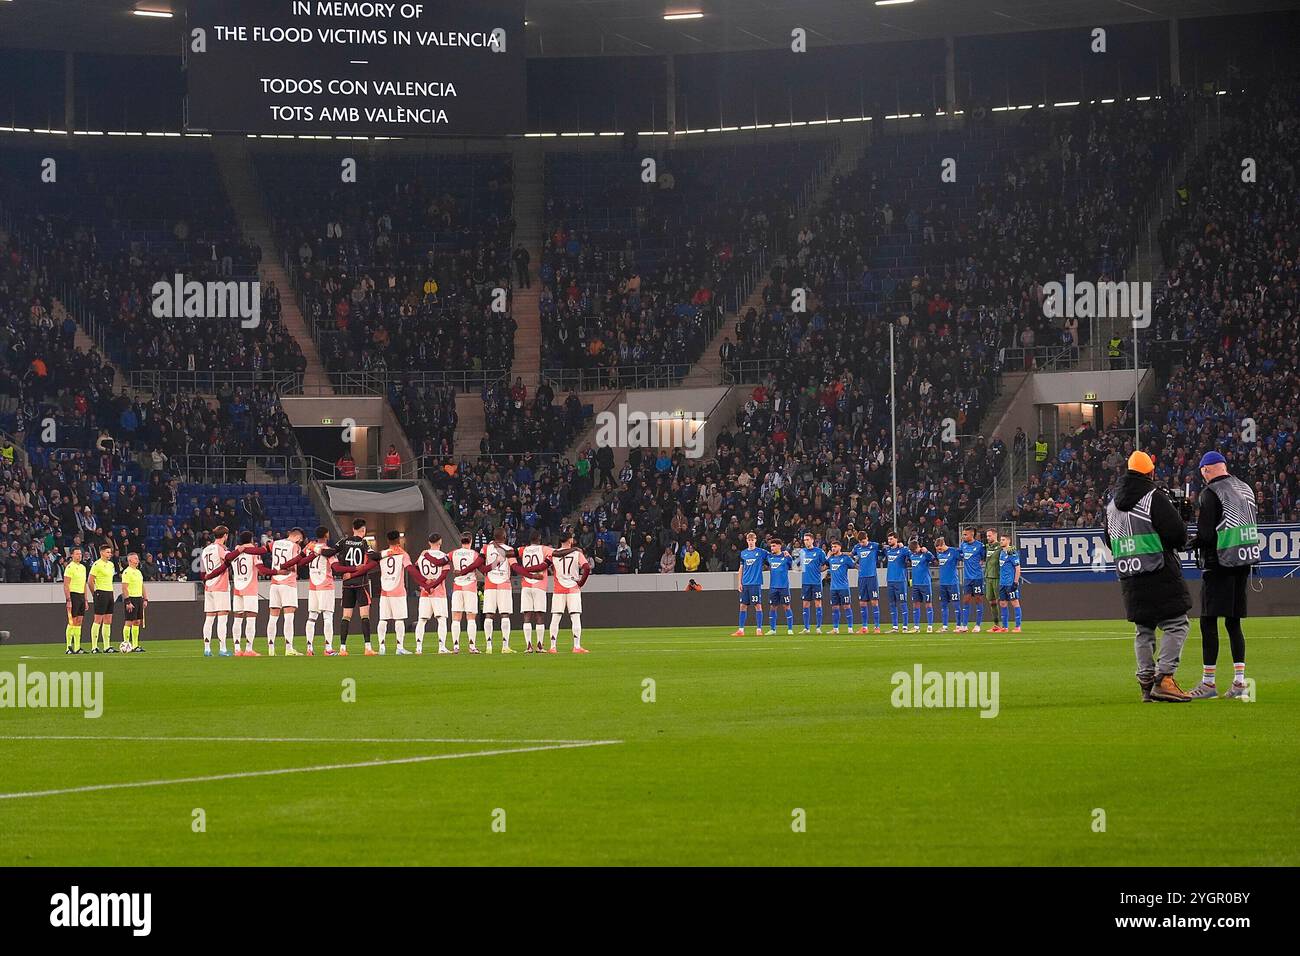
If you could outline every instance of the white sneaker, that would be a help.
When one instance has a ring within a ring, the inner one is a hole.
[[[821,626],[817,626],[815,632],[815,633],[819,634],[823,634],[823,630]]]
[[[933,625],[927,625],[926,628],[926,632],[929,633],[933,633],[934,631]],[[918,628],[919,630],[919,625]]]
[[[380,645],[378,652],[378,656],[386,656],[386,648],[384,645]]]
[[[437,653],[441,655],[442,654],[451,654],[452,652],[447,647],[443,646],[439,646]]]
[[[981,631],[981,626],[977,624],[972,629],[972,631],[977,633]]]
[[[832,629],[830,633],[833,634],[837,635],[841,632],[840,631],[838,627],[836,627]]]
[[[412,655],[412,652],[404,648],[397,648],[395,652],[397,656],[408,656]]]
[[[940,632],[947,632],[949,629],[948,625],[942,625],[940,628]]]
[[[805,627],[802,631],[801,633],[806,634],[811,634],[810,629]]]

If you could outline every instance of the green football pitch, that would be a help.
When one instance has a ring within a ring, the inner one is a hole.
[[[153,641],[143,656],[65,657],[60,645],[0,646],[0,675],[78,669],[103,672],[103,714],[94,720],[67,709],[0,709],[0,865],[453,864],[765,864],[1300,865],[1300,648],[1296,618],[1247,621],[1252,702],[1139,703],[1129,625],[1120,622],[1028,622],[1023,634],[795,636],[729,638],[727,627],[585,631],[589,656],[568,654],[565,630],[558,655],[388,657],[203,659],[198,641]],[[986,719],[977,708],[897,708],[894,674],[924,671],[998,674],[997,715]],[[1199,679],[1200,643],[1194,630],[1178,678],[1186,688]],[[1231,680],[1225,635],[1219,669]]]

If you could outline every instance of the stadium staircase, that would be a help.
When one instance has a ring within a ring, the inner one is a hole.
[[[536,277],[542,255],[544,206],[544,155],[540,146],[527,140],[517,144],[512,157],[513,173],[513,201],[512,216],[515,222],[514,244],[523,245],[530,255],[530,269],[534,278],[531,288],[514,288],[511,294],[511,313],[516,323],[512,364],[508,377],[511,383],[518,376],[532,395],[540,383],[541,349],[541,328],[539,302],[541,283]],[[480,391],[457,392],[456,401],[457,421],[453,450],[455,460],[477,460],[486,431],[485,409]],[[511,272],[513,285],[514,268],[512,259]]]
[[[245,139],[238,137],[213,137],[213,150],[227,194],[245,236],[262,248],[262,259],[258,269],[262,283],[274,282],[280,293],[281,320],[285,328],[296,340],[307,363],[304,378],[304,392],[317,395],[334,395],[333,389],[308,326],[300,310],[290,277],[283,265],[283,256],[272,230]]]
[[[790,235],[794,235],[812,220],[814,213],[826,203],[836,180],[847,175],[856,169],[865,153],[868,141],[865,131],[854,130],[853,134],[841,136],[835,159],[815,180],[790,230]],[[737,318],[744,315],[750,308],[761,311],[764,294],[770,281],[765,279],[756,284],[734,314],[726,318],[698,361],[692,366],[682,383],[682,387],[711,387],[723,383],[722,365],[719,353],[725,339],[731,335]]]
[[[978,433],[991,443],[994,437],[1000,437],[1007,446],[1008,454],[1003,466],[993,478],[991,485],[966,515],[963,522],[985,526],[998,519],[1011,504],[1016,493],[1026,482],[1030,465],[1027,454],[1032,452],[1033,434],[1028,431],[1027,453],[1017,456],[1011,447],[1016,425],[1009,420],[1020,389],[1029,383],[1032,372],[1004,370],[1001,379],[1001,390],[985,412]]]
[[[592,405],[593,414],[586,426],[578,433],[563,454],[570,461],[574,461],[585,449],[596,445],[597,417],[602,411],[614,411],[620,403],[626,402],[627,390],[582,393],[584,403]],[[583,512],[594,509],[601,501],[602,495],[599,489],[594,489],[583,500],[574,504],[573,515],[580,516]],[[621,468],[626,459],[625,453],[621,455],[616,453],[616,469]],[[596,476],[593,471],[593,481]]]
[[[115,394],[128,390],[129,379],[112,359],[108,349],[104,348],[92,338],[81,324],[77,321],[74,342],[74,347],[88,354],[93,351],[98,352],[105,363],[112,368],[114,375],[112,388]],[[55,299],[52,311],[52,318],[56,329],[60,326],[68,315],[61,300]],[[77,316],[73,314],[74,322]]]
[[[1193,114],[1195,118],[1188,142],[1179,155],[1174,158],[1147,206],[1144,226],[1136,241],[1124,275],[1125,281],[1151,281],[1153,290],[1153,302],[1163,285],[1167,271],[1162,260],[1158,238],[1161,222],[1172,212],[1176,201],[1175,190],[1185,181],[1186,173],[1201,157],[1208,144],[1221,134],[1221,123],[1219,110],[1197,106]],[[1095,352],[1097,368],[1107,367],[1104,346],[1114,333],[1127,340],[1133,332],[1125,319],[1108,318],[1100,320]]]
[[[544,152],[535,141],[520,140],[513,153],[513,216],[515,223],[515,243],[523,245],[530,255],[530,270],[535,277],[541,265],[544,225]],[[511,378],[520,377],[531,393],[540,383],[541,353],[541,327],[539,305],[541,282],[535,279],[530,288],[516,288],[512,294],[512,315],[516,323]]]
[[[453,448],[455,460],[460,461],[465,459],[476,460],[480,454],[482,440],[486,434],[485,409],[481,391],[457,391],[456,399],[457,420]]]

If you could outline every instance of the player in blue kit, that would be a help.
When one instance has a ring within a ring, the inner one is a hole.
[[[822,595],[822,583],[828,558],[823,548],[815,546],[815,538],[811,532],[805,532],[801,551],[803,612],[804,633],[810,633],[810,620],[814,603],[816,608],[816,633],[822,633],[823,614]]]
[[[908,630],[908,605],[907,601],[908,569],[910,565],[910,551],[902,545],[896,533],[892,531],[888,534],[885,551],[887,572],[886,577],[892,625],[891,632],[899,632],[899,612],[901,608],[903,631]]]
[[[967,527],[962,531],[963,537],[959,547],[961,557],[963,577],[961,619],[955,632],[980,631],[983,619],[985,599],[984,592],[984,563],[986,556],[986,549],[984,543],[978,539],[977,528]],[[970,625],[970,610],[975,607],[976,622],[972,629]]]
[[[922,607],[924,607],[927,621],[927,632],[933,632],[934,611],[933,606],[930,567],[936,561],[934,553],[921,546],[918,538],[912,538],[910,544],[912,575],[912,597],[916,623],[912,627],[913,632],[919,632]]]
[[[740,595],[739,621],[738,628],[732,636],[744,636],[747,619],[748,610],[752,610],[756,621],[758,637],[763,635],[762,589],[763,581],[763,574],[767,564],[767,552],[757,547],[757,535],[750,531],[746,536],[747,548],[740,553],[740,566],[737,571],[737,589]]]
[[[1003,534],[1000,539],[1001,548],[999,556],[999,605],[1001,609],[1001,630],[1005,633],[1008,629],[1009,607],[1014,607],[1015,633],[1021,632],[1022,614],[1019,593],[1019,587],[1021,572],[1018,549],[1012,545],[1011,538]]]
[[[838,635],[841,615],[841,609],[847,625],[848,633],[853,634],[853,619],[849,575],[855,564],[853,556],[843,551],[839,540],[831,543],[831,552],[827,560],[829,572],[830,598],[832,617],[832,633]]]
[[[775,635],[777,628],[777,614],[779,606],[784,606],[787,628],[787,635],[794,635],[794,619],[789,577],[793,562],[792,556],[784,550],[782,540],[774,537],[769,540],[769,551],[765,558],[770,573],[768,602],[770,613],[770,632]]]
[[[880,547],[879,543],[869,540],[867,532],[861,531],[851,553],[858,566],[858,588],[861,613],[861,633],[867,633],[869,608],[874,621],[874,633],[881,633],[879,599],[878,570]]]
[[[940,630],[944,632],[948,631],[950,607],[955,628],[959,618],[960,580],[959,582],[960,556],[958,550],[947,546],[945,537],[939,536],[935,542],[935,556],[938,566],[939,601],[942,617],[942,625]]]

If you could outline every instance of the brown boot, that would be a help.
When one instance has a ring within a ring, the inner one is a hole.
[[[1142,702],[1153,702],[1152,691],[1154,684],[1154,679],[1146,680],[1139,678],[1138,681],[1141,691],[1142,697]]]
[[[1157,675],[1156,681],[1151,691],[1152,700],[1166,702],[1187,702],[1193,699],[1178,686],[1172,674]]]

